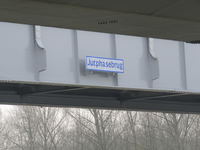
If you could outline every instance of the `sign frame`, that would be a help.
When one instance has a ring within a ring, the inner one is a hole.
[[[124,61],[123,59],[108,58],[102,57],[88,56],[86,56],[85,64],[86,66],[86,70],[93,71],[107,72],[116,73],[124,73]],[[123,63],[122,62],[123,70],[123,71],[119,71],[105,70],[94,69],[88,68],[87,59],[87,58],[91,58],[102,59],[108,60],[113,61],[111,60],[116,61],[122,61]]]

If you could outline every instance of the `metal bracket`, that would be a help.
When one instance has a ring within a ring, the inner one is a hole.
[[[46,51],[44,46],[41,40],[41,26],[35,25],[35,38],[37,45],[39,49],[36,49],[36,52],[38,64],[38,71],[40,72],[46,70],[47,66],[46,59]]]
[[[115,76],[116,74],[117,73],[107,72],[106,75],[106,77]]]
[[[95,71],[95,72],[91,70],[85,70],[83,73],[84,76],[89,76],[87,75],[93,74],[99,71]],[[105,74],[106,77],[115,76],[116,74],[117,73],[109,72],[105,72],[106,76]]]
[[[151,79],[154,80],[158,78],[159,78],[159,63],[158,58],[155,53],[154,48],[154,42],[153,38],[148,38],[148,44],[149,48],[148,46],[149,52],[149,56],[150,54],[149,61],[150,71]]]
[[[86,69],[83,73],[84,77],[85,76],[89,75],[93,73],[93,71],[87,70]]]

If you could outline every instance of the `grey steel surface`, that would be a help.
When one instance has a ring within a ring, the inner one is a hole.
[[[117,34],[140,36],[184,41],[199,41],[200,39],[200,1],[198,0],[125,0],[108,0],[110,1],[102,0],[98,1],[92,0],[0,0],[0,21],[37,25],[83,30],[90,31],[103,32]]]
[[[199,112],[200,76],[199,62],[200,50],[200,45],[196,45],[182,42],[159,39],[152,39],[141,37],[114,34],[91,32],[76,30],[46,27],[41,27],[40,34],[40,41],[44,47],[37,43],[36,27],[29,25],[25,25],[6,23],[0,22],[0,28],[1,32],[0,37],[0,103],[61,106],[86,107],[91,107],[121,109],[153,110],[158,111],[187,112]],[[91,56],[120,59],[124,59],[124,73],[112,73],[92,71],[86,73],[85,62],[86,56]],[[46,53],[40,53],[45,51]]]

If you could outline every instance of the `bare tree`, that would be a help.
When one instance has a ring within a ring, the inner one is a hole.
[[[37,123],[36,122],[37,126],[36,127],[38,135],[37,138],[38,138],[37,143],[43,150],[61,150],[65,147],[64,136],[63,132],[65,132],[64,130],[64,126],[68,125],[65,123],[64,122],[64,116],[61,111],[57,108],[49,107],[45,107],[41,108],[37,107],[35,110],[35,112],[36,116],[35,116]]]
[[[0,149],[2,150],[6,150],[10,148],[11,146],[7,137],[7,134],[11,133],[10,132],[9,127],[8,129],[7,122],[8,120],[5,119],[2,113],[1,108],[0,111]]]
[[[127,140],[130,145],[131,142],[131,147],[132,145],[131,149],[138,150],[139,148],[138,137],[140,137],[136,135],[138,135],[138,129],[139,131],[138,127],[137,129],[139,121],[138,120],[138,112],[126,111],[125,115],[124,116],[124,121],[127,123],[128,127],[129,134],[126,135],[126,138],[128,138],[123,140]]]
[[[0,111],[0,149],[5,150],[82,150],[141,150],[189,150],[200,150],[200,129],[199,127],[200,119],[199,115],[189,114],[160,113],[152,112],[117,111],[111,110],[85,109],[75,109],[48,107],[18,106],[14,106],[8,117],[4,118]]]
[[[166,133],[166,137],[171,140],[168,140],[170,144],[174,150],[185,150],[189,148],[189,149],[193,148],[191,146],[191,141],[195,140],[195,136],[192,133],[192,131],[196,128],[195,126],[199,124],[195,124],[198,118],[198,116],[189,114],[173,114],[175,113],[167,114],[163,113],[164,122],[163,127]]]
[[[120,136],[124,130],[124,129],[120,127],[118,115],[119,113],[118,111],[106,110],[89,109],[85,110],[80,110],[78,115],[76,111],[67,112],[73,119],[75,122],[80,124],[81,128],[84,128],[84,132],[82,132],[82,135],[84,135],[84,138],[87,139],[87,143],[92,146],[92,149],[101,150],[110,150],[115,149],[119,146],[117,142],[117,140]]]
[[[65,141],[63,137],[66,134],[62,133],[64,132],[64,127],[62,126],[66,126],[66,122],[64,122],[64,117],[61,111],[60,112],[58,108],[48,108],[44,107],[44,108],[39,107],[27,106],[19,106],[13,108],[11,118],[12,118],[12,122],[10,122],[10,126],[12,130],[12,134],[8,135],[9,140],[15,145],[14,149],[29,150],[63,150],[66,145]]]
[[[37,149],[36,144],[35,146],[36,137],[35,120],[34,112],[33,107],[29,107],[19,106],[18,107],[14,107],[12,111],[11,112],[9,125],[11,130],[12,130],[12,134],[8,134],[8,137],[14,146],[13,145],[13,149],[29,150],[33,150]]]

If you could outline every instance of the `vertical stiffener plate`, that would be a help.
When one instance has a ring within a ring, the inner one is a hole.
[[[41,26],[35,25],[34,29],[35,31],[35,42],[36,40],[35,49],[36,61],[37,71],[40,72],[46,70],[47,66],[46,57],[46,51],[43,43],[42,42],[41,35],[42,37]]]

